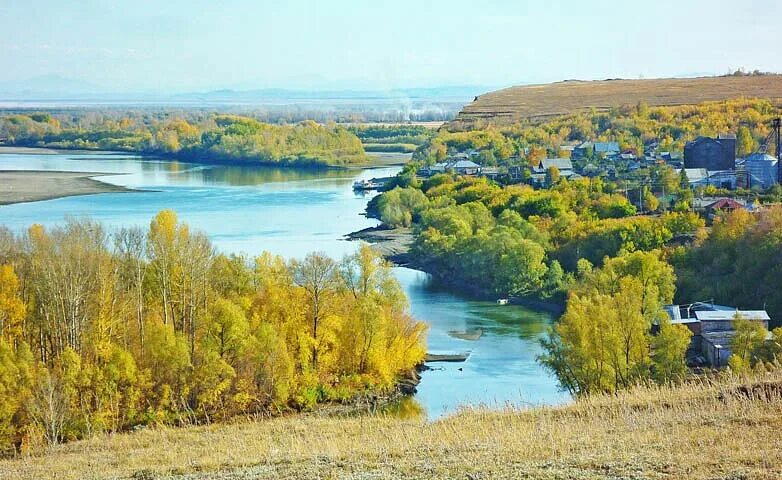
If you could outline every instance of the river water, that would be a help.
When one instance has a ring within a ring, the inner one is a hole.
[[[207,233],[220,251],[255,255],[265,250],[288,257],[301,257],[311,251],[322,251],[336,258],[356,250],[358,244],[341,239],[346,233],[379,224],[361,215],[371,195],[352,192],[351,184],[355,179],[394,175],[399,167],[360,170],[322,171],[189,164],[114,154],[0,154],[0,170],[41,170],[106,172],[99,180],[144,191],[129,193],[110,193],[63,198],[46,201],[0,206],[0,223],[18,232],[35,223],[50,225],[62,222],[66,215],[90,216],[109,226],[132,225],[146,226],[160,209],[174,209],[183,221]],[[433,284],[428,274],[405,268],[394,268],[395,274],[407,293],[412,314],[429,325],[428,351],[432,353],[471,353],[465,363],[433,363],[433,370],[425,371],[415,399],[431,420],[455,411],[462,406],[489,406],[555,404],[567,401],[569,396],[558,390],[555,380],[536,363],[535,358],[540,352],[539,340],[552,320],[549,314],[515,306],[499,306],[492,302],[474,301],[457,291]]]

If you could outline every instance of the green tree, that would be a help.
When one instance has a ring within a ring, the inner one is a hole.
[[[754,152],[757,148],[756,143],[749,128],[745,126],[742,126],[738,128],[736,140],[737,150],[736,154],[741,157],[744,157]]]
[[[663,315],[659,322],[659,333],[652,338],[651,346],[652,350],[652,378],[659,383],[668,383],[684,377],[687,372],[685,355],[691,341],[692,333],[685,325],[673,325],[667,315]]]
[[[737,314],[734,319],[734,325],[735,333],[731,341],[731,356],[729,359],[729,366],[734,370],[738,372],[745,372],[751,367],[753,367],[762,359],[760,354],[767,337],[767,331],[760,322],[750,320],[744,318]]]
[[[545,186],[550,187],[558,183],[559,183],[561,175],[559,170],[556,166],[552,166],[547,169],[545,173]]]

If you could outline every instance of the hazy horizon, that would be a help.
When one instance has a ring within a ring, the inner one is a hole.
[[[367,4],[356,2],[287,2],[283,5],[270,2],[233,1],[218,5],[207,1],[123,2],[88,0],[76,7],[52,0],[32,0],[24,3],[0,4],[0,65],[0,83],[8,87],[47,77],[73,88],[86,85],[108,92],[137,92],[171,94],[229,89],[239,91],[272,88],[315,91],[356,90],[388,91],[409,88],[468,86],[495,88],[525,83],[540,83],[567,79],[646,78],[721,74],[738,67],[782,72],[782,57],[765,55],[763,46],[779,40],[774,20],[782,15],[782,4],[769,0],[718,2],[699,0],[686,2],[662,1],[651,7],[616,1],[584,2],[530,2],[488,1],[476,6],[466,1],[436,1],[424,5],[408,0]]]

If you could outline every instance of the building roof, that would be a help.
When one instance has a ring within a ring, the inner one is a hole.
[[[619,152],[620,150],[618,142],[596,142],[594,145],[595,152],[600,153],[615,152]]]
[[[753,153],[745,158],[744,164],[757,162],[774,164],[777,162],[777,158],[773,156],[766,153]]]
[[[718,143],[719,144],[721,140],[731,140],[735,141],[737,137],[733,134],[727,133],[717,134],[717,137],[700,136],[695,139],[691,141],[686,142],[685,149],[706,141]]]
[[[706,208],[713,210],[733,210],[745,207],[744,205],[731,198],[722,198],[706,206]]]
[[[690,183],[696,183],[707,179],[709,175],[707,169],[703,168],[687,168],[683,169]]]
[[[765,310],[719,310],[717,311],[695,311],[694,314],[699,321],[727,321],[734,320],[737,315],[748,320],[770,320],[769,316]]]
[[[452,165],[452,168],[480,168],[480,165],[476,163],[469,160],[460,160]]]
[[[559,171],[568,170],[572,170],[573,166],[570,159],[563,158],[559,158],[551,159],[547,158],[542,160],[539,167],[545,171],[552,167],[556,167]]]

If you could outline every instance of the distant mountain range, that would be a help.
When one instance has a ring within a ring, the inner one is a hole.
[[[419,101],[453,103],[467,103],[477,95],[492,90],[490,86],[451,86],[381,90],[303,90],[279,88],[271,88],[244,90],[224,89],[201,92],[173,93],[117,91],[85,81],[50,75],[22,81],[8,81],[0,82],[0,101],[27,102],[44,102],[133,103],[190,104],[195,103],[218,104],[232,104],[337,103],[348,103],[368,101],[380,103],[389,103]]]

